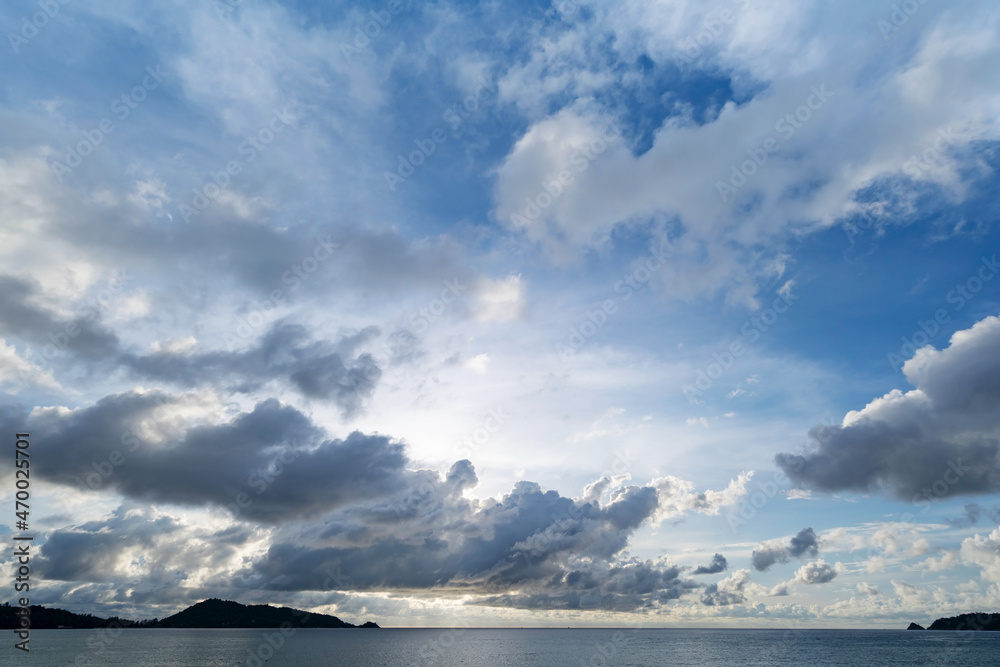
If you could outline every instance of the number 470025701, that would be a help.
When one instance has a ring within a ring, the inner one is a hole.
[[[30,463],[28,434],[17,434],[15,455],[16,479],[16,516],[18,520],[16,525],[18,529],[24,531],[28,529],[29,504],[27,502],[30,497]]]

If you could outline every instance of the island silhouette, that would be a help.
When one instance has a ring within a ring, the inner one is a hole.
[[[936,619],[926,630],[964,631],[1000,631],[1000,613],[987,613],[980,612],[963,614],[956,616]],[[907,630],[925,630],[925,628],[916,623],[911,623]]]
[[[198,603],[166,618],[136,621],[117,617],[102,618],[88,614],[77,614],[61,609],[34,605],[30,606],[31,629],[87,629],[107,627],[150,628],[274,628],[281,627],[346,629],[361,628],[380,628],[372,620],[358,626],[344,621],[335,616],[304,611],[286,607],[273,607],[267,604],[245,605],[237,602],[212,598]],[[5,602],[0,608],[0,629],[12,629],[18,626],[18,608]]]

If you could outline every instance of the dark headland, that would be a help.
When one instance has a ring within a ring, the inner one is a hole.
[[[957,616],[937,619],[926,630],[963,631],[1000,631],[1000,613],[968,613]],[[924,630],[925,628],[915,623],[911,623],[907,630]]]
[[[276,628],[284,625],[301,628],[379,628],[376,623],[369,621],[359,626],[343,621],[336,616],[307,612],[285,607],[273,607],[269,605],[248,605],[213,598],[198,603],[176,614],[160,619],[135,621],[116,617],[102,618],[88,614],[76,614],[65,610],[34,605],[30,607],[31,629],[74,628],[79,629],[104,628],[116,623],[119,627],[156,628]],[[0,629],[12,629],[17,627],[19,606],[0,605]]]

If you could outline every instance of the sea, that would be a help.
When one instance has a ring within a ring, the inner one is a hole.
[[[5,645],[0,647],[0,665],[60,667],[82,665],[109,667],[219,667],[398,666],[462,665],[472,667],[540,666],[545,667],[587,667],[658,665],[713,667],[717,666],[914,665],[989,667],[1000,665],[1000,632],[969,632],[882,630],[722,629],[404,629],[350,630],[285,628],[264,630],[164,629],[32,630],[28,653],[14,648],[14,632],[8,630]]]

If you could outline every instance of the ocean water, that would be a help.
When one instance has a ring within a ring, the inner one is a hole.
[[[892,630],[575,629],[413,629],[341,630],[288,628],[283,635],[280,630],[33,630],[28,654],[13,648],[13,631],[0,649],[0,665],[63,667],[70,665],[92,665],[106,667],[218,667],[399,666],[461,665],[475,667],[544,666],[549,667],[669,665],[674,666],[931,665],[1000,666],[1000,632],[928,632]]]

